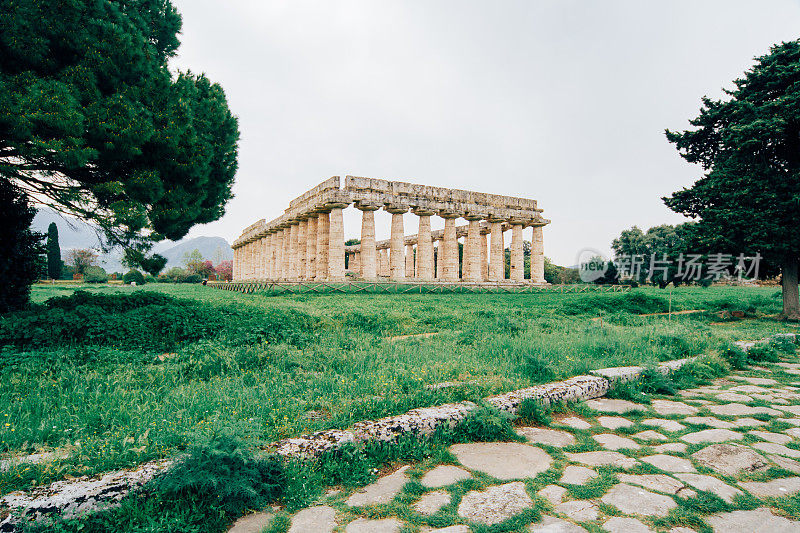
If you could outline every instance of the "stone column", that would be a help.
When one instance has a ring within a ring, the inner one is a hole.
[[[359,203],[356,207],[362,211],[361,242],[360,246],[361,252],[362,278],[366,280],[373,281],[377,279],[377,269],[375,239],[375,232],[374,211],[380,208],[376,205]]]
[[[482,230],[480,237],[481,259],[481,275],[482,281],[488,281],[488,235],[486,230]]]
[[[458,245],[455,221],[458,216],[456,213],[448,212],[440,212],[440,215],[445,219],[444,230],[444,234],[442,243],[443,261],[441,261],[443,267],[441,277],[443,281],[454,282],[459,280],[459,260]]]
[[[291,281],[297,280],[298,272],[298,244],[299,220],[294,219],[290,223],[289,229],[290,233],[289,247],[288,268],[288,274],[287,279]]]
[[[523,243],[523,223],[516,220],[511,220],[512,232],[511,255],[511,269],[510,276],[511,280],[518,282],[524,282],[524,266]]]
[[[431,217],[435,212],[417,208],[413,211],[419,218],[419,222],[416,263],[417,263],[418,278],[423,281],[433,281],[435,272],[434,259],[434,244],[431,235]]]
[[[534,224],[531,245],[531,282],[536,283],[545,283],[544,272],[544,260],[543,237],[543,226]]]
[[[404,252],[404,236],[403,215],[409,208],[397,205],[390,205],[385,207],[386,211],[392,214],[391,222],[390,245],[390,276],[393,281],[404,281],[406,276]]]
[[[268,235],[266,235],[260,239],[259,244],[258,253],[259,251],[259,259],[258,263],[259,269],[259,278],[263,280],[267,278],[267,274],[266,269],[268,265],[267,258],[268,239]]]
[[[271,263],[270,270],[270,277],[273,281],[278,278],[278,265],[279,267],[278,258],[278,246],[279,232],[275,229],[273,229],[273,233],[271,235],[271,242],[270,259]]]
[[[244,279],[250,279],[250,243],[246,243],[243,248],[244,264]]]
[[[298,225],[297,252],[297,271],[296,275],[298,280],[304,280],[305,278],[306,269],[307,223],[307,218],[304,216],[300,221]]]
[[[414,271],[415,273],[414,262],[415,264],[414,248],[414,244],[405,244],[405,268],[406,278],[414,278],[415,276]]]
[[[361,255],[360,251],[354,251],[351,256],[350,270],[360,275],[361,275],[362,269]]]
[[[345,281],[344,254],[345,253],[344,244],[343,209],[348,204],[340,203],[328,204],[331,209],[329,216],[329,232],[328,255],[328,277],[330,281]]]
[[[317,247],[316,272],[315,281],[322,281],[328,279],[328,254],[329,232],[329,211],[321,211],[317,218]]]
[[[283,229],[278,227],[274,235],[274,260],[273,279],[278,280],[283,278]]]
[[[490,218],[490,230],[491,234],[490,241],[490,247],[489,280],[494,281],[500,281],[505,279],[505,268],[504,237],[502,227],[502,221],[498,219]]]
[[[480,220],[484,217],[480,216],[466,215],[468,222],[468,234],[465,242],[464,253],[464,261],[463,276],[465,281],[478,282],[482,280],[480,269],[481,268],[480,235]]]
[[[316,213],[310,214],[307,222],[306,239],[306,263],[305,280],[313,280],[316,275],[316,266],[317,222],[318,218]]]
[[[385,277],[389,277],[389,265],[387,249],[383,248],[378,251],[379,270],[378,271],[380,276]]]

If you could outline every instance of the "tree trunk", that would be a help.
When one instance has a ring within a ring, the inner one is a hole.
[[[795,257],[791,257],[784,260],[782,267],[782,284],[783,306],[783,313],[785,318],[793,320],[800,320],[800,298],[798,290],[798,261]]]

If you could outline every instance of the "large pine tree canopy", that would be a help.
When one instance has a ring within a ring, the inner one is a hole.
[[[228,107],[222,87],[192,72],[171,73],[167,62],[176,53],[182,18],[168,0],[0,0],[0,177],[26,193],[30,199],[99,224],[113,244],[130,245],[145,236],[181,239],[194,224],[211,222],[223,216],[237,166],[238,124]]]
[[[691,187],[679,191],[663,201],[674,211],[698,219],[698,235],[708,248],[718,253],[760,253],[769,263],[780,266],[784,275],[784,313],[798,318],[796,273],[800,249],[800,232],[797,227],[800,210],[800,40],[775,45],[767,55],[757,58],[754,66],[740,79],[734,80],[735,88],[726,92],[728,98],[724,100],[703,99],[699,116],[690,121],[693,129],[681,132],[666,131],[667,139],[675,144],[684,160],[701,165],[706,173]]]

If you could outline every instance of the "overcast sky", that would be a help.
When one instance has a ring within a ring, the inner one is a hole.
[[[703,95],[716,97],[775,43],[800,37],[800,0],[544,1],[352,1],[172,0],[183,16],[182,44],[173,66],[204,73],[223,86],[240,128],[239,169],[226,216],[217,222],[193,228],[189,236],[218,235],[232,241],[250,222],[280,215],[290,200],[330,176],[351,174],[537,199],[552,224],[545,228],[545,254],[560,264],[573,265],[582,247],[609,249],[611,240],[627,227],[681,222],[683,218],[669,211],[659,198],[694,182],[700,171],[684,162],[665,138],[662,130],[688,128],[688,119],[696,115]],[[360,231],[359,211],[348,209],[345,220],[345,236],[356,237]],[[390,215],[376,216],[378,238],[388,238]],[[406,214],[406,233],[416,233],[416,218]],[[434,229],[444,225],[434,217]]]

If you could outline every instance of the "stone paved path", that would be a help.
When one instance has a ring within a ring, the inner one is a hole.
[[[575,533],[589,531],[686,533],[703,530],[731,533],[767,533],[800,532],[800,375],[800,359],[792,356],[777,364],[735,373],[706,386],[682,391],[675,397],[654,397],[649,405],[602,398],[574,406],[573,412],[559,417],[547,428],[517,428],[525,443],[477,443],[451,446],[451,464],[426,463],[397,466],[371,485],[355,491],[336,493],[292,517],[291,533],[358,532],[415,532],[465,533],[491,525],[505,524],[515,531]]]

